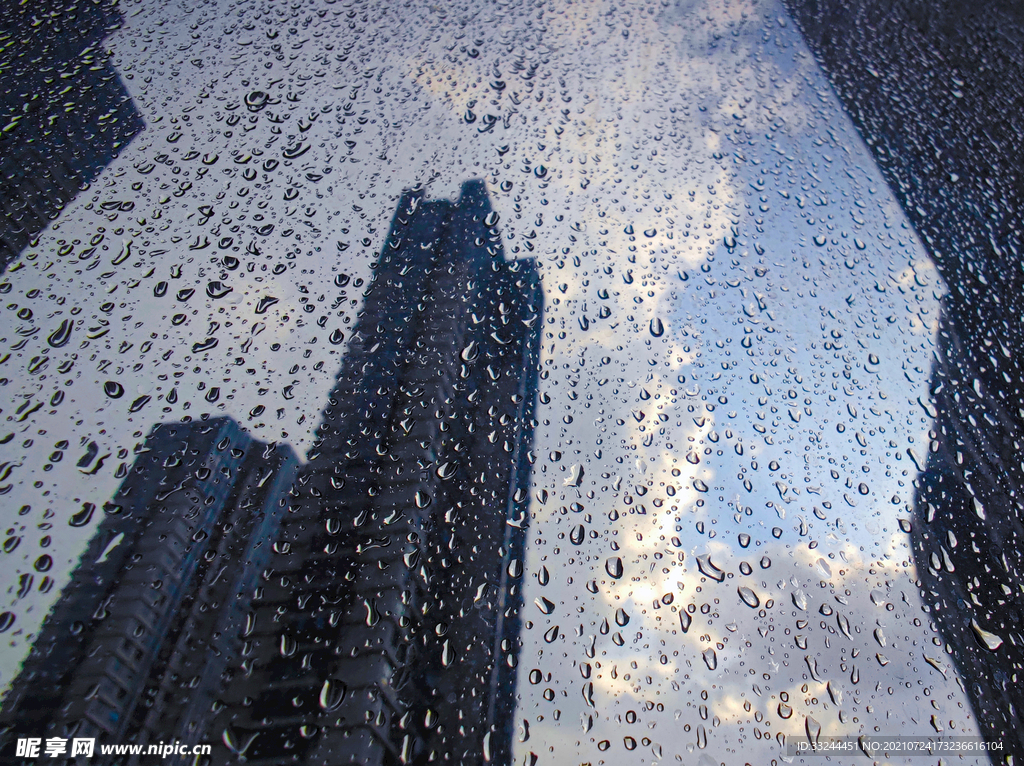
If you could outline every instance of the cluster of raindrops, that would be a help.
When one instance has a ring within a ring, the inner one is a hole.
[[[257,3],[229,15],[199,5],[186,14],[141,1],[124,3],[125,26],[106,41],[146,127],[0,280],[7,322],[0,338],[5,431],[0,437],[0,492],[11,499],[6,542],[9,597],[0,628],[20,652],[30,631],[29,592],[46,594],[67,574],[152,423],[229,413],[260,439],[309,443],[373,276],[395,202],[404,188],[421,187],[438,198],[471,177],[485,180],[496,211],[487,222],[509,257],[535,259],[545,293],[529,513],[507,523],[528,530],[517,686],[518,763],[625,758],[629,762],[771,762],[790,738],[884,731],[970,733],[971,719],[945,647],[915,588],[908,538],[916,477],[927,459],[932,417],[928,383],[942,288],[934,269],[784,12],[761,0],[720,7],[702,3],[640,2],[629,8],[589,4],[383,6],[367,2]],[[318,706],[329,711],[344,692],[326,683]],[[979,624],[973,630],[990,647],[1000,639]]]

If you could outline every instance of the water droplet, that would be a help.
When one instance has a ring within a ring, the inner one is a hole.
[[[51,347],[58,348],[63,346],[69,341],[74,325],[73,319],[64,319],[55,331],[48,336],[47,341]]]
[[[460,357],[463,361],[470,362],[476,359],[479,353],[478,344],[474,341],[466,346],[460,353]]]
[[[971,620],[971,627],[979,643],[987,649],[994,652],[998,650],[1003,645],[1003,638],[980,627],[976,620]]]
[[[717,582],[722,582],[725,578],[725,572],[718,568],[710,559],[710,554],[701,554],[696,556],[698,567],[701,573]]]
[[[255,310],[255,314],[263,314],[272,306],[279,302],[278,298],[271,296],[264,296],[258,300]]]
[[[87,525],[91,520],[96,507],[94,503],[84,502],[81,510],[72,515],[69,521],[69,525],[73,527],[82,527]]]
[[[266,92],[259,90],[254,90],[245,95],[244,100],[247,108],[251,111],[258,112],[267,105],[269,101],[269,96]]]
[[[813,743],[818,744],[821,731],[821,725],[812,716],[808,716],[805,720],[805,728],[808,739]]]
[[[326,679],[320,691],[319,698],[319,706],[326,711],[331,711],[337,708],[343,701],[347,691],[347,687],[343,682],[330,679]]]
[[[718,661],[717,654],[714,648],[709,648],[702,653],[702,656],[705,663],[709,670],[713,671],[717,669]]]
[[[111,261],[112,265],[119,265],[125,261],[126,259],[130,257],[132,250],[131,251],[132,241],[130,240],[124,240],[121,249],[118,255]]]
[[[142,395],[133,401],[129,408],[129,413],[134,413],[140,410],[150,401],[151,397],[150,395]]]
[[[224,285],[219,281],[212,281],[207,284],[206,292],[209,297],[213,299],[219,299],[232,292],[233,288]]]
[[[298,142],[288,147],[282,152],[282,156],[286,159],[294,159],[299,157],[306,153],[310,149],[310,144],[306,143]]]
[[[372,599],[365,599],[363,605],[366,612],[365,623],[369,628],[375,625],[380,621],[380,615],[377,609],[375,601]]]
[[[760,606],[760,601],[758,595],[750,588],[743,586],[738,586],[738,594],[742,601],[750,607],[752,608],[756,608]]]
[[[679,613],[681,630],[685,633],[687,632],[692,622],[692,617],[685,609],[681,609]]]
[[[221,739],[230,752],[240,756],[244,754],[259,735],[259,733],[255,733],[249,736],[243,743],[231,728],[225,728],[222,732]]]
[[[289,635],[284,634],[280,636],[279,652],[282,657],[290,657],[296,652],[296,642]]]
[[[585,527],[581,523],[570,532],[570,541],[575,545],[581,545],[585,537]]]
[[[620,579],[623,575],[623,564],[620,557],[611,557],[606,560],[605,568],[608,575],[614,579]]]

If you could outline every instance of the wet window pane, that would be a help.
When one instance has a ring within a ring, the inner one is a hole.
[[[1022,11],[1001,0],[966,9],[951,3],[807,0],[398,4],[323,0],[271,3],[46,0],[5,9],[0,34],[0,415],[0,491],[4,518],[0,658],[0,749],[15,761],[307,764],[817,763],[817,759],[1011,764],[1022,759],[1020,382]]]

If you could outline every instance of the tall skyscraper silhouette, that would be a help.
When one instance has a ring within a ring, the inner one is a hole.
[[[221,693],[228,663],[237,656],[234,633],[244,614],[241,599],[250,592],[269,554],[269,539],[284,511],[284,497],[294,475],[296,459],[288,446],[271,447],[251,439],[229,417],[155,426],[121,486],[64,593],[45,622],[22,671],[5,700],[2,715],[4,755],[13,755],[13,737],[93,737],[102,742],[201,741],[209,711]]]
[[[541,321],[541,290],[533,261],[506,261],[483,182],[465,183],[458,202],[426,201],[416,191],[403,195],[317,436],[292,493],[273,561],[253,603],[244,670],[224,702],[225,741],[251,763],[279,763],[290,758],[308,764],[472,763],[509,761],[519,618],[521,569]]]
[[[119,154],[121,150],[145,125],[100,43],[122,19],[114,1],[80,2],[73,0],[46,0],[42,2],[6,4],[0,20],[0,50],[5,51],[0,67],[0,272],[17,257],[20,252],[76,194]]]
[[[229,417],[155,427],[78,569],[45,625],[0,714],[6,749],[20,736],[94,736],[102,743],[217,742],[211,762],[359,764],[510,762],[521,591],[543,296],[533,260],[506,260],[483,182],[466,182],[458,202],[425,201],[421,192],[404,193],[365,296],[365,303],[305,464],[298,467],[289,449],[253,442]],[[166,763],[192,762],[190,758],[171,756]]]
[[[931,398],[936,412],[927,447],[917,447],[918,468],[911,538],[923,598],[956,666],[984,737],[1001,748],[993,760],[1024,759],[1024,687],[1020,682],[1024,669],[1024,468],[1019,457],[1024,437],[1024,410],[1020,405],[1024,339],[1019,322],[1024,306],[1024,237],[1024,164],[1020,136],[1024,129],[1024,5],[1007,0],[965,4],[947,0],[784,0],[809,43],[946,283],[931,382]]]

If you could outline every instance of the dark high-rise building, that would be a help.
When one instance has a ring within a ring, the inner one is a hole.
[[[956,326],[946,321],[940,326],[939,352],[932,376],[932,394],[937,413],[924,472],[918,478],[911,534],[915,560],[932,621],[941,631],[974,708],[982,733],[1002,749],[994,752],[994,762],[1003,763],[1005,757],[1024,753],[1024,692],[1019,681],[1024,668],[1024,589],[1021,578],[1024,573],[1024,500],[1021,481],[1020,452],[1024,437],[1013,412],[978,385],[971,372],[978,360],[970,359],[970,347],[962,340]]]
[[[1024,760],[1024,465],[1020,458],[1024,437],[1024,410],[1021,406],[1024,340],[1020,319],[1024,306],[1024,143],[1024,4],[1007,0],[966,3],[943,0],[785,0],[882,170],[949,287],[943,306],[930,392],[937,413],[927,449],[921,447],[911,536],[915,561],[930,616],[956,666],[985,738],[1002,748],[991,752],[994,763]]]
[[[15,737],[92,737],[103,743],[146,743],[162,740],[202,742],[207,718],[238,658],[238,638],[245,615],[243,594],[251,593],[270,552],[269,546],[284,508],[283,500],[297,464],[290,448],[254,442],[228,417],[157,426],[153,429],[113,501],[64,593],[43,625],[27,661],[4,702],[0,722],[4,755],[13,755]]]
[[[425,201],[419,191],[404,194],[365,297],[365,304],[305,465],[298,467],[290,449],[253,442],[230,418],[155,426],[68,586],[43,628],[0,713],[0,748],[13,748],[14,737],[95,737],[100,744],[221,743],[212,753],[212,762],[359,764],[510,762],[521,597],[520,588],[542,313],[540,284],[533,260],[506,261],[484,184],[470,181],[457,202]],[[168,763],[191,763],[191,757],[174,755]]]
[[[246,655],[215,724],[232,752],[217,751],[214,758],[243,756],[248,763],[359,764],[509,762],[519,626],[520,581],[541,322],[541,289],[532,260],[506,261],[483,182],[469,182],[457,202],[425,201],[419,191],[404,194],[365,297],[364,307],[308,457],[294,486],[266,575],[255,592],[246,632]]]
[[[6,3],[0,14],[0,137],[0,272],[4,269],[86,184],[91,181],[145,125],[100,44],[121,19],[114,0],[48,0],[44,2]]]

